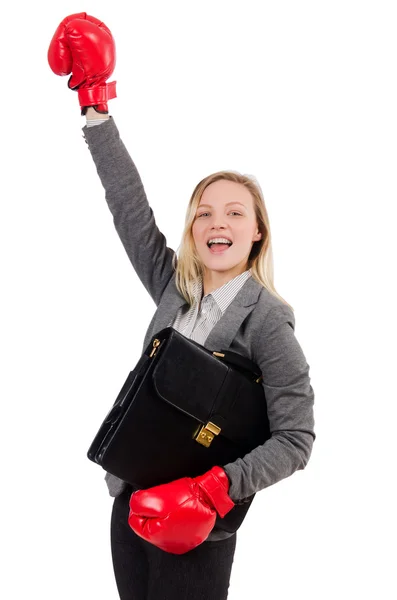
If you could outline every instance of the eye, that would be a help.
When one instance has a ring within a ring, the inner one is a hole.
[[[210,214],[207,212],[203,213],[202,213],[196,218],[199,218],[206,214]],[[241,213],[239,213],[236,211],[231,211],[229,212],[234,213],[241,216]]]

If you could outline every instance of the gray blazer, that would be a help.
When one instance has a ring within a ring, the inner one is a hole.
[[[264,444],[237,461],[223,466],[232,482],[228,493],[234,501],[240,501],[305,467],[310,457],[315,436],[313,412],[314,394],[310,383],[309,366],[294,333],[295,320],[293,311],[250,276],[206,339],[204,347],[210,350],[229,349],[246,356],[258,364],[262,372],[272,437]],[[115,227],[134,269],[157,307],[146,333],[142,348],[142,353],[153,335],[173,321],[179,308],[187,303],[176,287],[172,259],[175,253],[167,246],[166,239],[157,226],[139,174],[119,135],[114,119],[110,117],[108,121],[95,127],[82,127],[83,132],[105,192],[105,196],[114,221]],[[111,496],[117,496],[123,490],[123,482],[112,476],[106,476]]]

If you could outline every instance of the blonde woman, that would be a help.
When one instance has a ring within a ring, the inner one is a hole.
[[[157,307],[143,340],[143,351],[156,331],[169,326],[208,349],[229,349],[252,359],[261,369],[271,432],[270,439],[233,463],[217,466],[195,478],[185,478],[144,490],[136,490],[110,473],[105,476],[110,494],[114,499],[111,521],[112,559],[117,586],[121,600],[222,600],[227,598],[236,542],[236,532],[224,531],[221,520],[237,504],[250,504],[254,494],[304,468],[310,457],[315,436],[313,413],[314,394],[310,383],[309,366],[294,333],[295,320],[292,307],[276,292],[273,283],[272,249],[269,220],[259,184],[252,178],[233,171],[222,171],[211,174],[196,185],[188,203],[184,230],[178,256],[169,246],[157,226],[138,171],[121,139],[114,119],[109,114],[107,101],[115,96],[115,82],[106,83],[114,68],[114,43],[110,31],[102,22],[82,12],[65,18],[56,31],[50,45],[48,57],[51,68],[59,75],[72,74],[68,82],[70,88],[78,91],[80,105],[87,121],[83,133],[105,191],[105,197],[113,217],[115,227],[134,269]],[[265,530],[265,515],[257,528]]]

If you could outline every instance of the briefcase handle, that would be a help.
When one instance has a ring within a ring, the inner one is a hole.
[[[261,371],[256,363],[245,357],[237,353],[233,352],[229,350],[221,350],[220,352],[214,351],[212,353],[213,355],[227,363],[237,368],[251,379],[254,378],[257,383],[262,379],[262,375]]]

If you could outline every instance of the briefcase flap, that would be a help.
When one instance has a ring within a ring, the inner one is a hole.
[[[228,367],[215,359],[205,349],[201,350],[198,345],[194,347],[190,344],[185,344],[178,336],[174,336],[172,343],[172,353],[170,344],[165,343],[157,359],[153,372],[153,384],[157,393],[162,399],[176,408],[203,423],[207,422],[214,408],[216,400],[227,375]]]
[[[270,436],[263,388],[261,383],[256,383],[213,356],[211,352],[200,345],[186,340],[182,335],[172,335],[172,345],[169,337],[165,342],[156,358],[157,363],[154,367],[152,378],[156,394],[164,401],[193,418],[200,424],[205,425],[210,422],[221,428],[220,434],[247,451],[262,443]]]

